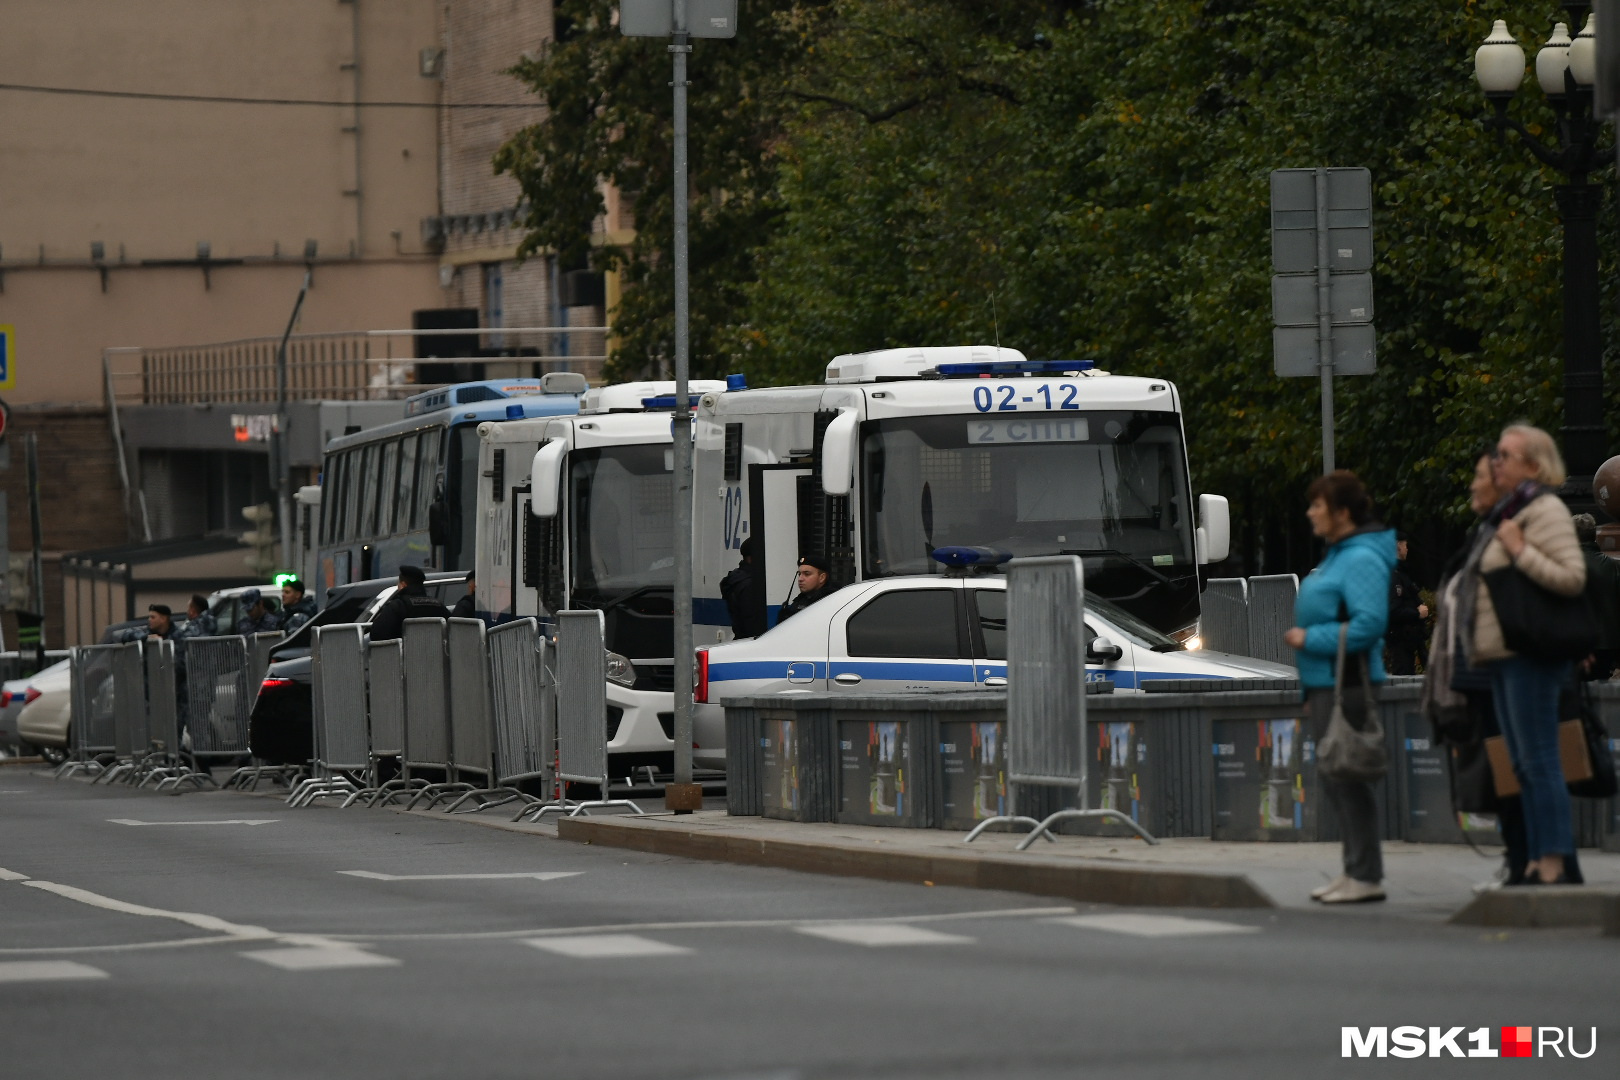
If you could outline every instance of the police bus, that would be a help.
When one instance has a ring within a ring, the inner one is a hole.
[[[479,429],[483,423],[574,414],[589,383],[579,373],[553,372],[538,378],[495,379],[437,388],[408,398],[405,419],[331,440],[324,453],[315,582],[320,589],[395,573],[403,563],[443,570],[470,570],[474,565]]]
[[[1084,560],[1087,588],[1165,633],[1190,635],[1199,613],[1198,565],[1226,558],[1229,541],[1228,500],[1212,495],[1192,496],[1177,388],[1164,379],[1112,375],[1085,361],[1031,361],[1013,349],[963,346],[896,349],[839,356],[827,366],[825,385],[761,389],[702,397],[697,412],[694,475],[695,621],[701,643],[733,636],[719,581],[738,564],[742,541],[756,539],[765,587],[763,619],[768,627],[793,593],[797,558],[813,552],[829,559],[835,585],[891,576],[945,572],[931,553],[945,546],[984,546],[1018,556],[1076,554]]]

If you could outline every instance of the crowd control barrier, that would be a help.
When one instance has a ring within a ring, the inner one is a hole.
[[[290,806],[305,806],[320,798],[351,795],[360,787],[350,777],[350,772],[370,777],[373,762],[369,742],[366,695],[367,681],[365,628],[357,623],[315,627],[311,644],[314,753],[311,776],[293,787],[286,800]]]
[[[638,814],[644,813],[633,800],[610,798],[606,726],[606,664],[604,616],[600,610],[558,611],[556,674],[558,689],[558,780],[598,785],[599,798],[576,802],[560,799],[525,807],[518,817],[531,813],[536,821],[552,810],[574,816],[593,808],[626,807]]]
[[[474,812],[520,800],[530,807],[544,802],[516,786],[524,781],[539,780],[546,789],[547,708],[542,683],[538,625],[532,617],[508,622],[487,631],[482,623],[452,619],[450,647],[453,722],[459,747],[462,729],[475,727],[487,743],[487,787],[465,793],[447,808],[447,812]],[[456,685],[465,663],[465,673],[461,675],[472,708],[464,708]],[[471,800],[472,804],[466,811],[459,808]]]
[[[384,772],[392,766],[396,768],[404,753],[405,723],[404,679],[401,640],[394,639],[380,642],[368,642],[366,646],[366,715],[370,739],[370,764],[366,779],[369,783],[352,791],[342,805],[346,808],[361,799],[374,800],[385,786]]]
[[[71,650],[69,751],[67,759],[55,772],[58,779],[80,772],[98,774],[105,769],[101,757],[115,753],[115,713],[116,701],[113,674],[114,656],[127,648],[123,645],[78,646]]]
[[[965,838],[969,843],[993,824],[1032,824],[1035,830],[1016,846],[1022,851],[1061,820],[1094,818],[1118,821],[1153,845],[1159,841],[1120,810],[1088,807],[1087,776],[1085,630],[1083,618],[1084,574],[1080,558],[1071,555],[1015,560],[1008,564],[1008,708],[1007,735],[1009,784],[1076,789],[1079,806],[1057,810],[1038,823],[1021,815],[998,815],[978,824]]]
[[[1283,641],[1283,635],[1293,624],[1293,615],[1299,580],[1295,574],[1237,578],[1209,579],[1201,597],[1200,635],[1207,649],[1292,665],[1294,657]]]

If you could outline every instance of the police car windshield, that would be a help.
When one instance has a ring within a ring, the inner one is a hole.
[[[658,444],[578,449],[570,454],[570,486],[573,503],[572,526],[573,584],[576,600],[589,599],[600,602],[648,588],[673,588],[673,527],[670,446]]]
[[[864,527],[867,572],[878,576],[941,572],[928,553],[943,545],[986,545],[1026,556],[1097,550],[1119,551],[1150,567],[1190,567],[1193,557],[1185,457],[1177,414],[1165,412],[1096,410],[1071,412],[959,414],[871,421],[863,427]]]

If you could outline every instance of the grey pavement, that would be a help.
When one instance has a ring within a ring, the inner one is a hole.
[[[1341,1024],[1492,1027],[1529,1024],[1598,1031],[1595,1057],[1526,1068],[1525,1075],[1614,1076],[1620,1035],[1611,992],[1620,941],[1583,930],[1484,930],[1443,925],[1438,915],[1406,918],[1295,907],[1214,911],[1107,907],[990,890],[947,888],[697,861],[556,840],[549,825],[518,832],[428,814],[322,807],[292,811],[274,799],[222,792],[169,796],[62,781],[16,766],[0,771],[0,1064],[5,1077],[540,1077],[701,1080],[941,1077],[1266,1077],[1385,1075],[1400,1063],[1341,1059]],[[1446,1058],[1407,1065],[1427,1076],[1477,1075],[1490,1064]]]

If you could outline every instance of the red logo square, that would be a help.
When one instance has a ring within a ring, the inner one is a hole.
[[[1533,1057],[1533,1029],[1529,1027],[1502,1027],[1500,1057]]]

